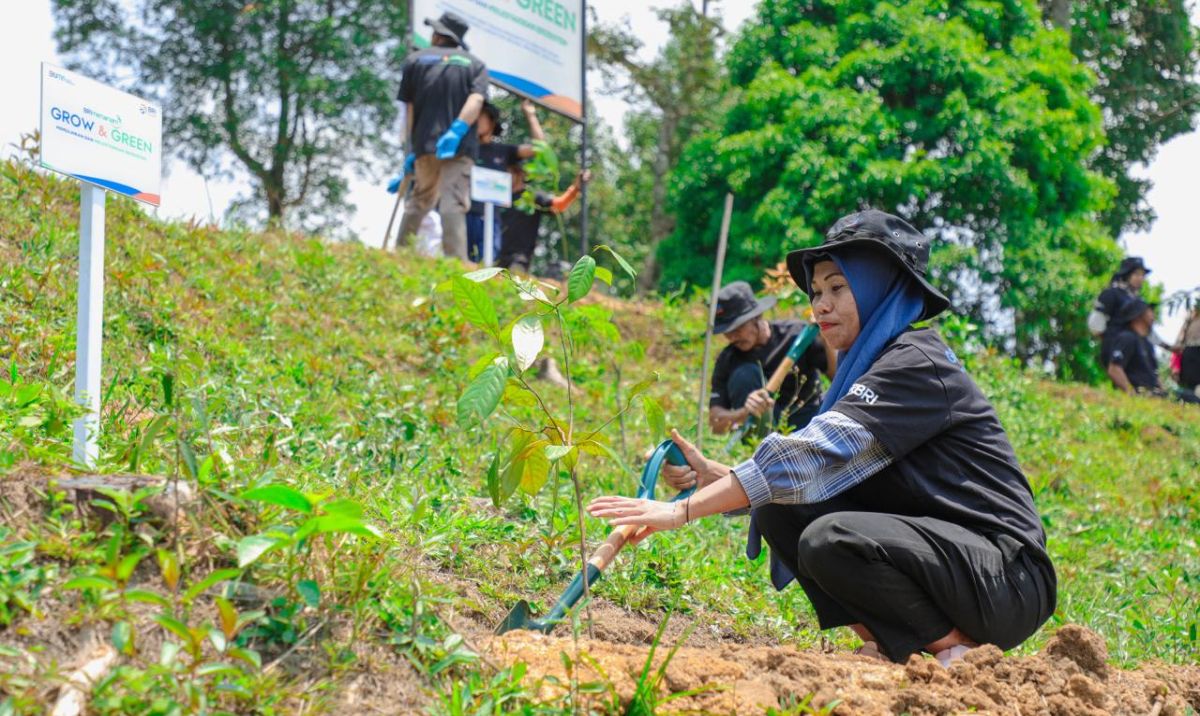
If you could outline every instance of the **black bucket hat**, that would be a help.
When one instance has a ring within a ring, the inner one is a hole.
[[[1146,274],[1152,273],[1150,269],[1146,267],[1142,257],[1131,256],[1123,259],[1114,275],[1114,279],[1125,279],[1134,271],[1140,269]]]
[[[761,315],[775,305],[778,300],[772,295],[759,300],[755,295],[750,285],[744,281],[735,281],[723,287],[718,294],[715,323],[713,330],[713,334],[723,334],[734,330],[752,319]]]
[[[1124,326],[1142,315],[1148,310],[1155,309],[1157,304],[1149,303],[1139,298],[1131,298],[1122,305],[1117,311],[1113,318],[1113,323],[1118,326]]]
[[[892,258],[918,282],[924,293],[924,310],[917,320],[928,320],[948,308],[950,303],[946,296],[930,283],[926,277],[930,252],[930,240],[901,218],[879,210],[866,210],[842,217],[828,230],[824,241],[820,246],[788,252],[787,265],[792,278],[802,290],[811,297],[812,266],[819,257],[840,252],[852,246],[882,251]]]
[[[435,33],[449,37],[465,50],[469,50],[464,38],[469,27],[465,20],[453,12],[444,12],[437,20],[425,19],[424,24],[433,28]]]

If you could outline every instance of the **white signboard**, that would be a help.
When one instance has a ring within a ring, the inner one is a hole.
[[[473,165],[471,172],[471,196],[472,200],[487,204],[497,205],[506,207],[511,206],[512,184],[512,178],[509,172],[489,169]]]
[[[46,168],[156,206],[160,203],[162,135],[162,112],[158,105],[53,65],[42,63],[40,128],[41,132],[41,165]]]
[[[583,79],[582,57],[584,37],[584,0],[411,0],[410,5],[415,45],[422,48],[429,45],[432,29],[424,24],[425,19],[436,19],[445,11],[455,12],[467,22],[469,29],[464,38],[470,52],[481,59],[487,66],[492,82],[578,121],[582,120]]]

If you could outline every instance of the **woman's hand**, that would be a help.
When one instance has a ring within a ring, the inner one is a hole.
[[[686,505],[684,501],[674,502],[666,502],[618,496],[603,496],[595,499],[588,505],[587,510],[593,517],[605,519],[613,526],[630,525],[641,526],[651,529],[638,531],[638,542],[653,531],[675,529],[686,523]]]
[[[684,439],[676,430],[672,430],[672,439],[680,449],[687,463],[686,467],[664,464],[662,468],[661,477],[671,488],[681,491],[693,487],[698,489],[712,483],[730,473],[730,467],[716,461],[705,458],[696,446]]]

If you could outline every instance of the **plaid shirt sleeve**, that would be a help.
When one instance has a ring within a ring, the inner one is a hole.
[[[789,435],[771,434],[760,443],[752,458],[736,466],[732,472],[745,490],[753,509],[769,503],[804,504],[819,502],[833,497],[858,484],[892,463],[893,459],[884,445],[863,425],[841,413],[829,411],[814,418],[804,429]]]

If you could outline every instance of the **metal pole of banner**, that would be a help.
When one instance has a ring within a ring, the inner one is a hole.
[[[702,369],[699,384],[697,436],[696,441],[697,446],[701,446],[704,438],[704,413],[706,401],[712,336],[717,308],[717,297],[720,290],[734,198],[732,193],[726,193],[724,211],[721,225],[708,318],[706,329]]]
[[[490,202],[484,202],[484,235],[483,258],[483,265],[489,267],[495,264],[494,247],[494,218],[495,206]]]
[[[95,467],[98,456],[98,440],[100,424],[101,369],[103,314],[105,228],[105,189],[83,182],[81,189],[81,207],[79,237],[79,270],[75,398],[87,411],[75,421],[73,457],[78,464],[90,469]]]
[[[582,2],[581,25],[582,32],[581,53],[581,106],[582,132],[580,173],[587,171],[588,149],[588,138],[587,83],[586,79],[587,67],[587,1]],[[587,254],[589,249],[588,226],[588,182],[582,182],[580,189],[581,213],[581,255]]]

